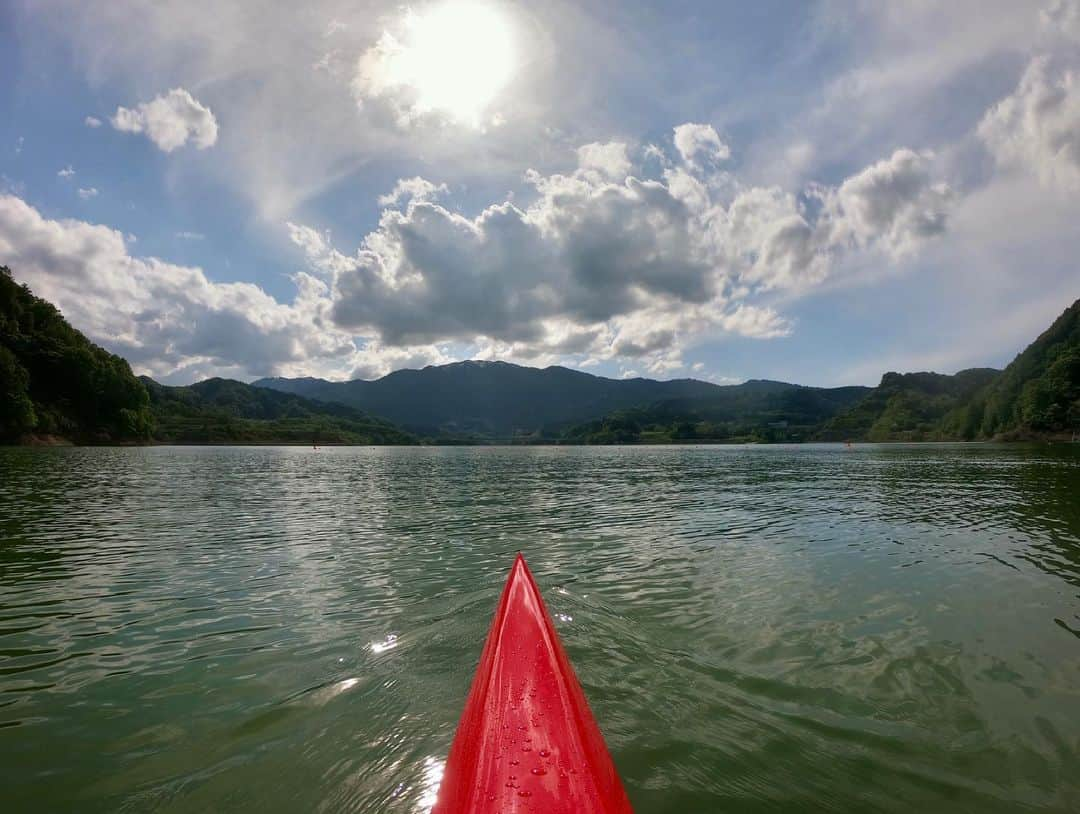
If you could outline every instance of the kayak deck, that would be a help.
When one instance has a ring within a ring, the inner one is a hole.
[[[487,814],[497,812],[545,812],[549,814],[631,814],[632,810],[605,743],[537,587],[523,557],[519,553],[507,580],[451,748],[433,814]]]

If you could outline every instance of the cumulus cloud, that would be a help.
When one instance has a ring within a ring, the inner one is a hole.
[[[79,188],[77,191],[79,198],[83,200],[88,200],[99,195],[99,190],[93,186],[88,188]]]
[[[290,237],[305,253],[313,271],[328,280],[332,293],[331,319],[343,330],[376,337],[387,348],[446,342],[469,343],[505,357],[554,359],[562,355],[640,359],[652,374],[680,367],[687,343],[724,333],[764,339],[789,335],[792,325],[767,303],[752,301],[774,290],[802,290],[825,279],[845,253],[867,251],[902,257],[945,228],[950,192],[932,179],[931,156],[902,149],[833,187],[815,187],[798,195],[775,188],[744,187],[718,170],[699,164],[704,143],[717,155],[716,142],[700,128],[676,129],[683,143],[674,161],[665,158],[663,179],[634,177],[623,145],[591,144],[579,152],[579,167],[568,174],[526,173],[535,195],[527,206],[508,201],[492,204],[471,218],[430,200],[413,196],[405,208],[384,210],[378,226],[351,256],[335,249],[323,232],[290,223]]]
[[[92,116],[86,116],[84,120],[85,127],[94,128],[98,128],[102,126],[103,122],[99,118]]]
[[[1080,82],[1075,71],[1057,65],[1049,56],[1039,56],[1030,62],[1014,92],[1003,99],[985,115],[978,127],[978,134],[1000,166],[1030,168],[1042,181],[1074,188],[1080,186]]]
[[[727,160],[730,156],[730,149],[727,144],[722,141],[717,132],[710,124],[683,123],[675,128],[674,137],[674,142],[676,149],[683,160],[692,164],[703,158],[718,162]]]
[[[441,195],[449,191],[445,183],[437,185],[419,176],[414,177],[399,179],[390,193],[381,196],[377,199],[380,206],[396,206],[399,202],[418,201],[428,201],[437,199]]]
[[[406,348],[383,346],[377,339],[364,344],[352,358],[353,364],[349,374],[349,379],[377,379],[395,370],[404,369],[418,369],[430,365],[438,365],[450,363],[455,360],[444,349],[436,345],[415,346]]]
[[[0,253],[22,282],[28,283],[37,294],[57,304],[69,319],[94,340],[131,360],[137,369],[159,376],[231,374],[253,376],[299,370],[318,370],[319,361],[350,366],[355,349],[351,338],[334,328],[323,316],[328,291],[323,283],[306,274],[297,275],[297,298],[290,304],[281,304],[253,284],[211,282],[200,268],[175,265],[153,257],[131,256],[120,231],[76,220],[51,220],[16,196],[0,195]]]
[[[595,170],[610,178],[621,179],[626,177],[632,168],[628,157],[626,144],[618,142],[590,143],[577,148],[578,164],[580,168],[588,170]]]
[[[859,247],[878,247],[894,257],[902,256],[915,250],[924,239],[940,234],[945,230],[947,213],[951,192],[947,185],[932,181],[930,166],[932,153],[900,149],[888,158],[874,164],[843,182],[835,192],[825,196],[832,221],[831,242],[836,243],[851,243]]]
[[[186,144],[189,140],[199,149],[205,149],[215,144],[218,136],[218,124],[212,111],[198,101],[184,88],[175,88],[149,102],[140,104],[132,109],[120,106],[110,121],[113,127],[119,131],[145,134],[161,151],[170,152]]]
[[[663,377],[685,369],[685,349],[710,337],[734,335],[765,340],[790,335],[794,326],[777,308],[776,291],[797,294],[828,278],[851,252],[877,252],[899,258],[945,228],[949,194],[933,177],[931,155],[902,149],[833,186],[793,191],[744,185],[695,149],[662,156],[660,178],[635,176],[624,144],[589,144],[568,173],[525,173],[532,194],[491,204],[472,216],[455,212],[435,199],[447,187],[419,177],[402,179],[383,200],[380,221],[351,254],[337,249],[328,232],[288,222],[288,235],[306,259],[307,271],[297,274],[294,301],[282,303],[252,284],[212,282],[200,269],[132,255],[119,231],[75,220],[50,220],[16,196],[0,197],[0,254],[42,295],[58,303],[79,327],[150,374],[189,379],[197,375],[315,375],[375,377],[397,367],[444,362],[461,354],[541,364],[606,360]]]
[[[72,166],[69,165],[64,168],[58,171],[57,175],[61,178],[67,179],[73,177],[76,173]]]

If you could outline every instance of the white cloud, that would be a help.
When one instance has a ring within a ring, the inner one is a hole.
[[[186,144],[189,140],[199,149],[206,149],[216,143],[218,135],[217,121],[211,110],[193,98],[189,92],[182,88],[175,88],[147,103],[141,103],[134,110],[120,106],[110,121],[114,128],[123,132],[144,133],[161,151],[170,152]]]
[[[895,257],[911,253],[927,238],[944,233],[951,192],[946,185],[934,182],[931,176],[931,154],[902,149],[896,151],[890,158],[877,162],[843,182],[835,192],[824,195],[833,227],[830,239],[833,244],[853,244],[859,247],[876,247]]]
[[[99,190],[93,186],[88,188],[78,188],[77,193],[82,200],[88,200],[99,195]]]
[[[202,232],[186,231],[179,231],[175,233],[175,237],[182,240],[197,241],[205,240],[205,236]]]
[[[419,176],[399,179],[390,193],[381,196],[377,199],[380,206],[393,206],[403,201],[429,201],[437,199],[439,195],[448,192],[447,184],[435,184]]]
[[[1075,71],[1057,66],[1050,57],[1042,56],[1031,60],[1014,92],[1002,100],[989,111],[978,126],[978,134],[999,164],[1008,167],[1028,168],[1046,183],[1054,183],[1073,188],[1080,187],[1080,79]]]
[[[98,128],[102,126],[103,122],[99,118],[92,116],[85,116],[84,123],[86,127],[93,128]]]
[[[37,294],[55,303],[74,324],[96,341],[128,358],[136,369],[156,376],[190,378],[219,374],[251,376],[319,370],[349,372],[356,349],[350,337],[334,328],[324,317],[328,293],[324,284],[307,274],[296,275],[297,296],[290,305],[281,304],[254,285],[243,283],[214,283],[199,268],[174,265],[154,257],[131,256],[120,231],[76,220],[50,220],[18,197],[0,195],[0,252],[19,280],[28,283]]]
[[[444,349],[432,344],[405,348],[385,347],[377,341],[370,341],[360,348],[352,358],[353,365],[347,378],[369,380],[379,378],[397,369],[418,369],[430,365],[440,365],[455,361],[454,357],[448,355]]]
[[[323,38],[328,38],[340,32],[346,31],[348,28],[348,24],[338,19],[331,19],[327,24],[325,31],[323,33]]]
[[[720,138],[717,132],[711,125],[691,123],[686,123],[676,127],[674,133],[674,142],[676,149],[683,160],[689,164],[695,164],[701,157],[715,162],[726,161],[730,156],[730,148]]]
[[[595,170],[609,178],[621,180],[629,174],[631,166],[627,153],[627,144],[619,142],[610,142],[606,143],[592,143],[581,146],[577,150],[579,168]]]
[[[76,174],[74,170],[71,165],[69,165],[57,172],[58,177],[66,179],[73,177]]]
[[[1043,24],[1054,33],[1059,33],[1080,42],[1080,3],[1075,0],[1051,0],[1048,6],[1042,10],[1041,17]]]
[[[766,339],[789,336],[792,332],[791,324],[773,309],[768,307],[761,307],[745,304],[741,304],[732,311],[722,316],[719,321],[722,327],[727,331],[731,333],[749,337]]]
[[[663,181],[630,177],[617,180],[597,166],[619,167],[623,150],[586,151],[585,164],[569,174],[525,174],[536,195],[526,207],[506,201],[488,206],[475,218],[456,213],[430,200],[413,200],[405,211],[388,209],[352,256],[334,249],[325,233],[290,223],[290,238],[304,251],[313,270],[330,281],[333,304],[329,314],[341,329],[377,338],[383,347],[409,347],[447,342],[471,344],[498,358],[549,359],[578,355],[593,359],[640,358],[651,373],[665,373],[682,365],[682,350],[690,343],[724,333],[764,339],[789,335],[792,325],[762,298],[771,290],[804,291],[827,278],[841,258],[853,252],[878,252],[899,259],[945,228],[949,192],[932,179],[930,156],[902,149],[834,187],[815,187],[801,196],[774,188],[744,187],[720,170],[684,169],[667,162]]]

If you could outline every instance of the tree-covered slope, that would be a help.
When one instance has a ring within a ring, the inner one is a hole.
[[[1058,317],[1052,325],[1010,363],[995,381],[946,418],[944,429],[960,438],[1020,437],[1031,436],[1069,436],[1080,431],[1080,300],[1077,300]]]
[[[954,375],[925,372],[903,374],[892,372],[884,374],[879,385],[848,410],[836,416],[825,424],[818,435],[820,440],[861,440],[876,441],[899,440],[913,441],[950,439],[953,435],[943,426],[944,419],[959,407],[968,403],[974,395],[1000,375],[999,371],[987,368],[975,368],[961,371]]]
[[[743,384],[719,387],[707,397],[673,399],[657,402],[647,406],[619,410],[595,420],[571,427],[561,436],[564,442],[593,444],[639,442],[752,441],[805,441],[826,421],[868,394],[870,389],[863,387],[817,388],[754,379]]]
[[[30,436],[55,436],[82,442],[136,441],[148,439],[152,427],[147,390],[133,374],[125,360],[95,345],[73,328],[53,305],[33,295],[29,288],[15,282],[8,267],[0,267],[0,441],[13,441]]]
[[[1001,372],[985,369],[972,369],[950,376],[933,373],[885,374],[879,386],[849,410],[829,421],[818,436],[825,440],[958,440],[1071,437],[1080,432],[1080,301],[1076,301]]]
[[[144,377],[154,418],[154,436],[157,441],[168,443],[265,443],[397,445],[418,443],[416,437],[387,422],[346,406],[320,402],[231,380],[215,378],[184,387],[164,386]]]
[[[470,435],[493,438],[510,438],[516,436],[555,437],[564,427],[600,416],[617,409],[651,403],[664,399],[711,395],[719,386],[696,380],[657,381],[646,379],[615,380],[561,367],[533,368],[502,362],[467,361],[417,370],[400,370],[374,381],[329,382],[317,379],[261,379],[255,385],[353,406],[415,431],[431,435],[455,436]]]

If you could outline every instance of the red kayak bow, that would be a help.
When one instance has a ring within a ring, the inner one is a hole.
[[[507,580],[456,732],[432,814],[493,814],[497,812],[543,812],[547,814],[633,814],[628,798],[536,584],[523,558],[519,553]]]

